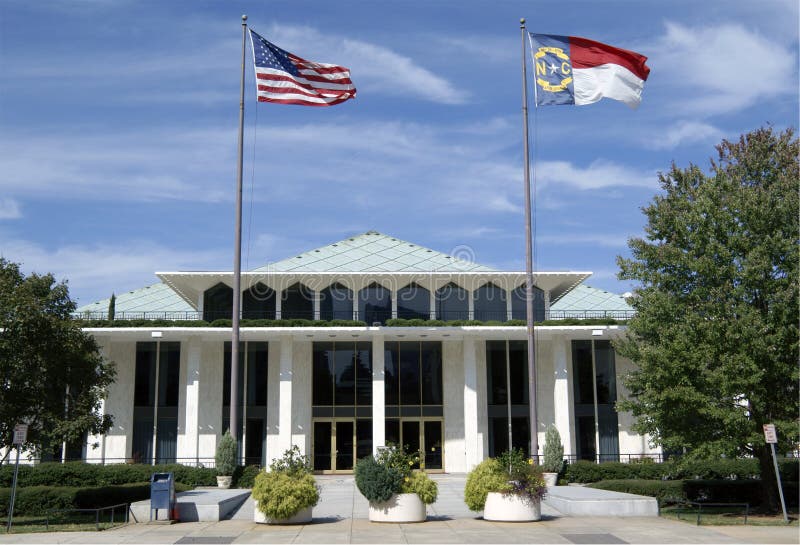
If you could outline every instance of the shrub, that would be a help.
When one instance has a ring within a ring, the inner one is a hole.
[[[545,437],[544,454],[544,458],[542,466],[542,471],[550,473],[560,473],[564,465],[563,460],[564,450],[558,430],[554,425],[550,425],[547,429]]]
[[[234,471],[238,465],[236,460],[238,451],[237,447],[237,443],[228,430],[221,439],[217,447],[215,458],[216,467],[218,475],[225,476],[232,476]]]
[[[298,446],[293,445],[290,449],[286,450],[281,457],[274,460],[270,465],[270,471],[275,472],[283,472],[291,474],[311,473],[311,466],[309,458],[301,453]]]
[[[393,494],[397,493],[401,488],[404,476],[398,469],[387,466],[376,461],[374,457],[371,456],[358,460],[354,469],[355,482],[361,494],[371,503],[381,503],[389,500]]]
[[[253,498],[258,502],[258,509],[268,517],[276,520],[290,518],[303,509],[317,505],[319,498],[319,493],[313,476],[309,473],[293,473],[281,471],[261,471],[255,478],[252,494]]]
[[[424,471],[415,470],[408,476],[404,477],[401,487],[400,493],[415,493],[426,506],[435,502],[438,495],[438,488],[437,483],[430,478]]]
[[[592,488],[614,491],[653,497],[657,499],[659,506],[671,503],[678,503],[687,499],[683,485],[683,481],[672,481],[629,479],[620,479],[616,480],[604,480],[587,485]]]
[[[255,478],[261,470],[260,466],[254,465],[247,466],[238,466],[234,472],[232,482],[232,488],[241,488],[248,489],[253,488]]]
[[[502,465],[497,459],[491,458],[487,458],[469,472],[465,485],[464,500],[470,510],[475,511],[483,511],[487,497],[489,492],[508,492],[512,489],[508,482],[508,475]]]
[[[216,470],[212,468],[193,467],[177,464],[163,464],[154,466],[147,464],[117,464],[103,465],[80,462],[56,463],[47,462],[35,465],[20,465],[19,470],[18,485],[22,487],[39,486],[58,486],[79,487],[113,485],[148,482],[152,473],[172,472],[177,483],[182,483],[190,487],[215,485]],[[14,465],[0,466],[0,487],[8,487],[12,485]]]

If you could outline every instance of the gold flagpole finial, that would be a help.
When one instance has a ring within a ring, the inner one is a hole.
[[[248,16],[244,14],[241,17],[242,21],[242,24],[245,25],[248,18]]]
[[[525,28],[526,19],[524,18],[520,18],[520,22],[521,28]]]

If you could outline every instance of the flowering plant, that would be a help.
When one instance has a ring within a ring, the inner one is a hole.
[[[464,499],[469,509],[475,511],[483,511],[487,497],[490,492],[506,494],[513,494],[525,497],[532,502],[537,502],[544,498],[547,488],[540,468],[534,464],[532,459],[527,458],[522,450],[517,449],[506,451],[497,458],[488,458],[475,467],[468,475],[465,487]]]
[[[401,446],[391,445],[381,449],[376,456],[369,456],[358,461],[354,470],[356,483],[359,490],[370,502],[377,503],[388,501],[393,494],[406,493],[416,493],[423,503],[428,504],[435,502],[438,494],[437,483],[428,477],[422,469],[414,469],[415,464],[421,466],[419,453],[407,453]]]

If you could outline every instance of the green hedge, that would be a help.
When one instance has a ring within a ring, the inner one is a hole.
[[[253,488],[256,476],[261,470],[260,466],[254,465],[250,465],[248,466],[239,466],[234,472],[232,479],[232,488]]]
[[[449,320],[407,319],[398,318],[386,320],[386,326],[391,327],[447,327],[470,326],[527,326],[526,320],[509,320],[505,321],[491,320],[486,321],[476,320]],[[626,320],[618,320],[611,318],[594,318],[588,319],[569,318],[558,320],[547,320],[535,323],[537,326],[564,325],[615,325],[628,323]]]
[[[663,463],[629,463],[607,462],[598,464],[588,461],[580,461],[567,465],[563,476],[568,482],[589,483],[605,480],[634,479],[667,480],[696,479],[756,479],[760,476],[758,459],[742,459],[690,460],[685,459],[669,460]],[[782,459],[779,463],[782,480],[786,482],[798,482],[800,459]]]
[[[34,465],[20,465],[19,470],[18,487],[50,486],[73,487],[102,486],[149,482],[152,473],[173,472],[176,483],[182,483],[191,488],[199,486],[216,486],[216,470],[212,468],[199,468],[176,464],[158,465],[154,466],[146,464],[120,464],[106,465],[71,462],[63,464],[54,462]],[[12,485],[14,469],[13,465],[0,466],[0,487],[8,487]]]
[[[715,503],[748,503],[752,505],[760,505],[762,489],[760,480],[754,479],[702,479],[668,480],[618,479],[620,480],[605,480],[587,485],[593,488],[656,497],[660,505],[685,501],[693,501]],[[796,482],[783,483],[784,495],[788,504],[795,507],[798,503],[798,486]]]
[[[145,483],[134,483],[116,486],[90,487],[40,486],[32,486],[17,489],[15,503],[14,514],[21,516],[38,516],[46,514],[49,509],[59,509],[96,508],[150,499],[150,482]],[[7,514],[10,502],[11,488],[0,488],[0,512]],[[190,489],[186,485],[176,483],[176,492],[180,492]]]
[[[209,322],[202,320],[193,320],[135,319],[127,320],[123,319],[117,320],[90,320],[75,318],[75,322],[82,328],[115,328],[140,327],[231,327],[232,323],[231,319],[220,319]],[[318,320],[296,319],[244,319],[240,321],[240,327],[366,327],[366,322],[353,320]]]

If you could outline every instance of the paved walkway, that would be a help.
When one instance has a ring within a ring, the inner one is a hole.
[[[165,544],[294,543],[615,543],[800,543],[797,527],[765,527],[743,526],[714,527],[700,526],[654,517],[565,517],[544,503],[542,520],[534,523],[499,523],[484,521],[478,515],[467,510],[462,500],[464,481],[463,475],[443,475],[435,477],[439,484],[439,500],[429,508],[428,522],[418,524],[386,524],[370,523],[367,519],[367,502],[356,490],[352,477],[317,477],[321,490],[321,502],[314,510],[313,524],[293,526],[273,526],[254,524],[252,501],[247,501],[231,520],[163,525],[134,524],[102,532],[76,532],[0,535],[0,543]]]

